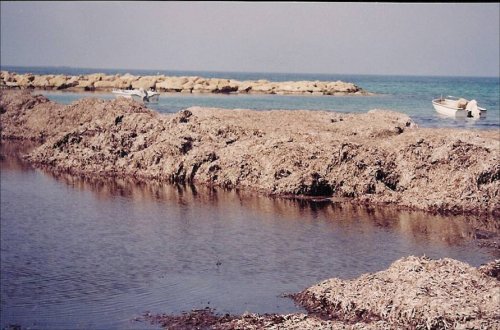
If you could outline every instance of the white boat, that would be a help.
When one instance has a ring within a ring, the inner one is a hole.
[[[126,98],[133,99],[140,102],[149,103],[157,103],[159,100],[160,93],[154,91],[148,90],[150,91],[145,91],[144,89],[124,90],[118,89],[120,90],[113,90],[112,93],[118,98],[123,97],[121,98]]]
[[[447,98],[442,97],[431,101],[436,111],[441,114],[444,115],[457,118],[478,118],[485,117],[487,110],[478,106],[476,100],[468,100],[463,98],[459,98],[452,96],[447,96]]]

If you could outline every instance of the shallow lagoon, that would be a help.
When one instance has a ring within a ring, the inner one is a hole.
[[[471,241],[475,230],[471,219],[438,217],[419,212],[400,212],[390,209],[370,209],[345,205],[276,199],[235,191],[214,190],[209,188],[113,180],[90,181],[67,175],[35,170],[19,162],[4,144],[1,166],[1,327],[16,323],[24,327],[59,328],[148,328],[147,324],[133,320],[147,311],[158,313],[176,313],[197,308],[210,307],[221,313],[266,312],[284,313],[298,310],[292,301],[281,296],[286,293],[296,292],[329,277],[353,278],[367,272],[383,270],[398,258],[409,255],[426,255],[434,258],[451,257],[477,266],[492,259],[491,252]]]

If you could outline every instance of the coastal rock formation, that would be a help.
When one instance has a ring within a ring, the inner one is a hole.
[[[340,81],[333,82],[323,81],[304,81],[270,82],[266,80],[250,81],[240,81],[231,79],[203,78],[195,76],[182,77],[158,75],[154,76],[136,76],[128,74],[122,75],[107,75],[100,73],[76,76],[60,75],[45,75],[21,74],[5,71],[0,71],[0,87],[10,88],[50,90],[95,91],[110,91],[116,88],[121,89],[137,88],[152,89],[162,92],[207,93],[245,93],[308,95],[372,95],[354,84]]]
[[[500,325],[500,281],[465,263],[449,258],[434,260],[424,257],[409,256],[396,261],[386,270],[370,274],[365,274],[354,280],[344,280],[335,278],[324,281],[292,296],[296,302],[306,308],[308,314],[301,313],[284,315],[268,314],[262,315],[254,314],[217,316],[210,310],[195,311],[181,315],[145,315],[146,320],[171,329],[206,327],[213,329],[406,329],[498,329]],[[490,264],[500,265],[500,259]],[[483,268],[492,268],[489,264]]]
[[[498,217],[500,188],[499,138],[496,132],[417,128],[410,118],[404,114],[382,110],[373,110],[363,114],[345,114],[321,111],[276,111],[228,110],[193,107],[172,115],[161,115],[132,100],[115,100],[83,99],[67,106],[56,104],[41,96],[33,96],[26,92],[2,91],[1,98],[2,139],[27,139],[44,143],[26,157],[34,164],[85,176],[104,175],[217,186],[225,188],[253,190],[272,195],[317,198],[377,205],[390,204],[420,210],[484,215]]]

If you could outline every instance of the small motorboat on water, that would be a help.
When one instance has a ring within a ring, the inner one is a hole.
[[[118,98],[122,97],[123,98],[128,98],[133,99],[140,102],[149,103],[157,103],[159,100],[160,93],[151,90],[147,91],[141,88],[142,89],[126,90],[113,90],[112,93]]]
[[[447,96],[447,98],[440,97],[440,98],[432,100],[432,103],[436,111],[441,114],[444,115],[457,118],[478,118],[485,117],[487,110],[478,106],[476,100],[468,100],[463,98],[459,98],[452,96]]]

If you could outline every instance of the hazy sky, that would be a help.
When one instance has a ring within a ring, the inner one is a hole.
[[[500,22],[499,17],[500,3],[469,4],[450,3],[434,4],[360,3],[236,2],[19,2],[1,1],[1,64],[25,66],[63,66],[97,68],[267,72],[369,74],[500,76]]]

